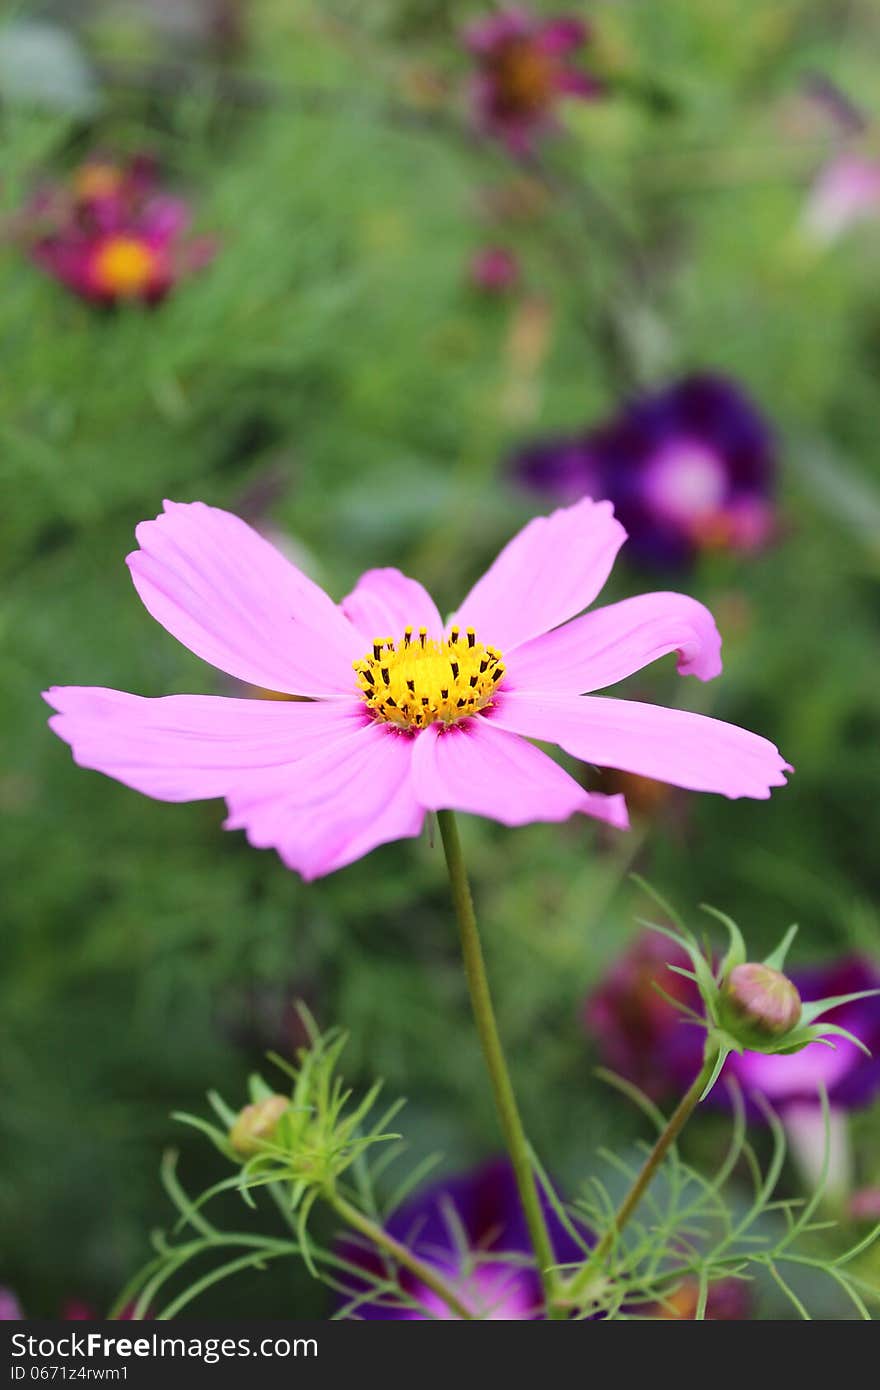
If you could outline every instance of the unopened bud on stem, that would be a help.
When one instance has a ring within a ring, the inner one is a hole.
[[[279,1119],[289,1107],[290,1102],[288,1098],[279,1094],[273,1094],[257,1102],[245,1106],[239,1114],[229,1133],[229,1141],[233,1149],[241,1156],[248,1157],[258,1152],[263,1144],[273,1138]]]
[[[763,1043],[780,1038],[794,1029],[800,1021],[802,1006],[799,994],[794,984],[780,971],[762,963],[744,963],[734,967],[723,984],[722,999],[726,1017],[725,1022],[731,1033],[747,1048],[751,1043],[759,1047]]]

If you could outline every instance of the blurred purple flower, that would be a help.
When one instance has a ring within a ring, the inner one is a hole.
[[[776,470],[775,443],[768,423],[736,383],[719,376],[704,374],[687,377],[663,390],[637,398],[612,419],[589,432],[536,444],[521,451],[509,465],[516,481],[542,497],[569,501],[583,495],[608,497],[628,533],[631,553],[645,562],[665,566],[685,566],[703,549],[751,550],[765,544],[774,530],[773,488]]]
[[[515,456],[512,466],[514,476],[527,490],[567,505],[584,496],[597,497],[602,495],[599,469],[590,451],[585,437],[569,436],[557,436],[527,447]]]
[[[465,44],[476,59],[477,71],[472,83],[472,102],[479,130],[502,141],[518,157],[530,153],[536,139],[554,127],[554,111],[560,99],[569,96],[591,100],[603,92],[600,81],[572,64],[572,54],[589,40],[589,28],[579,20],[567,17],[545,20],[519,8],[509,8],[477,22],[465,32]]]
[[[541,1286],[531,1258],[531,1247],[511,1167],[506,1160],[497,1159],[467,1173],[436,1183],[401,1206],[386,1224],[386,1230],[454,1283],[457,1292],[476,1314],[490,1320],[531,1320],[541,1318]],[[444,1302],[406,1271],[400,1273],[401,1288],[421,1306],[407,1307],[380,1294],[370,1297],[370,1283],[346,1278],[353,1297],[363,1298],[352,1311],[354,1316],[367,1319],[406,1320],[450,1319],[454,1317]],[[350,1263],[364,1269],[376,1279],[387,1280],[388,1272],[379,1253],[349,1238],[340,1247],[340,1254]],[[545,1200],[544,1206],[557,1259],[562,1263],[583,1259],[583,1250],[563,1228]]]
[[[691,968],[686,954],[658,933],[646,931],[614,962],[601,984],[585,1000],[583,1020],[586,1031],[594,1038],[605,1065],[639,1087],[648,1096],[655,1100],[688,1087],[698,1072],[702,1062],[704,1034],[696,1025],[688,1024],[655,986],[694,1010],[701,1013],[701,998],[694,984],[666,967],[670,964]]]
[[[79,166],[65,184],[48,185],[38,189],[17,221],[30,258],[49,274],[84,299],[107,306],[124,301],[158,302],[185,276],[204,266],[216,252],[212,240],[187,237],[191,218],[188,203],[161,191],[155,164],[148,156],[138,156],[123,164],[98,153]]]
[[[469,284],[475,289],[488,295],[502,295],[514,288],[520,277],[520,266],[516,255],[506,248],[499,246],[487,246],[477,251],[471,259],[468,269]]]
[[[808,233],[821,243],[831,243],[857,223],[870,219],[880,221],[880,158],[874,158],[854,152],[844,152],[835,156],[820,173],[809,195],[804,214],[804,221]]]

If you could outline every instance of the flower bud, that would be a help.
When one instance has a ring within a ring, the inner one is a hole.
[[[723,984],[722,997],[726,1025],[745,1047],[760,1048],[762,1043],[778,1040],[795,1028],[800,1020],[802,1008],[800,996],[794,984],[781,972],[767,965],[758,963],[744,963],[734,967]]]
[[[257,1102],[245,1106],[239,1114],[229,1133],[229,1141],[232,1147],[239,1155],[247,1157],[259,1152],[263,1144],[273,1138],[280,1118],[289,1107],[289,1099],[279,1094],[273,1094]]]

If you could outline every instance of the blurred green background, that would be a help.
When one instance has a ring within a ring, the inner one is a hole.
[[[453,1168],[496,1150],[497,1134],[468,1011],[440,852],[427,841],[396,844],[311,887],[221,827],[221,804],[161,805],[75,766],[48,729],[39,691],[51,683],[110,685],[147,695],[224,689],[217,675],[178,645],[141,609],[123,564],[137,522],[158,512],[163,496],[227,506],[296,544],[300,562],[338,598],[367,566],[393,563],[422,579],[447,611],[535,504],[505,482],[502,460],[522,440],[593,423],[614,409],[623,390],[704,367],[737,377],[771,418],[781,440],[780,538],[761,556],[712,555],[676,583],[710,605],[725,636],[726,674],[707,689],[678,681],[670,658],[632,683],[643,697],[702,709],[766,733],[798,768],[789,788],[763,804],[677,794],[629,836],[608,837],[585,823],[509,830],[472,819],[464,831],[503,1027],[531,1136],[564,1185],[575,1188],[603,1143],[629,1144],[642,1130],[637,1116],[591,1075],[597,1057],[579,1021],[582,998],[634,933],[643,902],[626,875],[636,866],[687,913],[706,899],[734,915],[759,947],[799,920],[798,963],[855,949],[879,955],[878,572],[880,568],[880,222],[855,228],[826,249],[807,245],[800,231],[805,196],[838,136],[804,96],[809,74],[825,74],[879,127],[880,12],[870,0],[679,0],[562,5],[595,23],[592,59],[610,81],[607,100],[565,108],[566,134],[549,148],[550,186],[471,134],[463,101],[469,62],[457,35],[482,7],[445,0],[12,5],[0,33],[0,200],[10,220],[41,173],[62,174],[92,149],[153,151],[219,246],[215,261],[154,311],[97,312],[32,267],[10,237],[0,253],[0,553],[3,562],[2,977],[0,984],[0,1276],[32,1315],[51,1315],[71,1296],[104,1308],[147,1253],[148,1232],[169,1219],[157,1165],[172,1143],[191,1192],[221,1176],[217,1158],[168,1118],[173,1109],[201,1109],[209,1085],[235,1103],[267,1047],[289,1053],[299,1039],[290,1000],[305,997],[321,1024],[351,1029],[346,1069],[357,1083],[379,1075],[410,1100],[402,1123],[416,1155],[440,1148]],[[219,1286],[197,1310],[243,1316],[321,1313],[324,1294],[295,1268]],[[480,297],[466,282],[469,257],[499,239],[520,255],[523,286],[505,298]],[[880,1183],[880,1113],[855,1119],[859,1183]],[[605,598],[667,585],[621,563]],[[690,1141],[712,1157],[724,1127],[709,1118]],[[31,67],[14,61],[23,26],[30,26]]]

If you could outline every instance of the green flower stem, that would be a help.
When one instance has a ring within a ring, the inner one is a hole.
[[[555,1282],[553,1267],[556,1262],[540,1200],[527,1142],[500,1039],[487,977],[484,958],[454,812],[445,810],[437,813],[460,934],[462,952],[473,1012],[503,1133],[514,1171],[520,1198],[538,1265],[548,1318],[564,1316],[564,1312],[555,1306]]]
[[[425,1286],[440,1297],[459,1319],[473,1320],[473,1313],[461,1299],[453,1287],[446,1282],[434,1267],[422,1261],[406,1247],[337,1193],[332,1193],[327,1199],[340,1217],[349,1225],[361,1234],[374,1246],[384,1251],[399,1265],[407,1269]]]
[[[666,1155],[692,1114],[713,1074],[717,1058],[717,1050],[709,1048],[706,1053],[701,1071],[666,1123],[632,1186],[620,1206],[612,1222],[584,1265],[568,1285],[565,1301],[574,1301],[585,1292],[602,1262],[610,1252],[656,1174]]]

